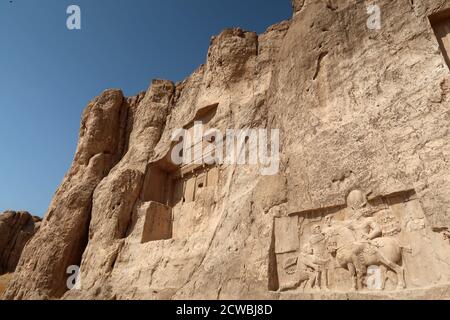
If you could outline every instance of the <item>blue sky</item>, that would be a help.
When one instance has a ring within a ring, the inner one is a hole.
[[[76,0],[11,0],[0,0],[0,210],[26,210],[41,216],[45,213],[53,195],[71,164],[76,147],[81,112],[90,100],[107,88],[121,88],[126,95],[133,95],[146,89],[153,78],[161,78],[176,81],[182,80],[204,62],[211,36],[228,27],[239,27],[260,33],[270,25],[289,18],[291,14],[290,0]],[[66,9],[71,3],[81,7],[82,30],[69,31],[66,26]]]

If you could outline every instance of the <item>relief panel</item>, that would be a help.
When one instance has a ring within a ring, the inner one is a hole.
[[[393,194],[368,201],[365,192],[355,190],[349,194],[346,206],[305,211],[291,214],[287,217],[275,218],[274,225],[274,252],[277,270],[268,275],[278,279],[269,279],[271,283],[279,283],[279,291],[333,291],[344,292],[356,290],[392,291],[424,287],[449,277],[448,264],[450,248],[446,242],[428,226],[425,215],[415,192],[410,190]]]
[[[195,176],[193,176],[186,181],[185,196],[185,202],[188,203],[193,202],[195,199],[196,180]]]
[[[154,202],[149,202],[143,206],[140,210],[144,211],[145,220],[143,228],[142,237],[141,243],[146,243],[151,241],[155,241],[171,239],[172,237],[173,222],[172,219],[172,210],[170,207]]]

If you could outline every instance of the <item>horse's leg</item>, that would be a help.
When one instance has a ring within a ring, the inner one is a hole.
[[[365,274],[364,273],[364,267],[360,261],[358,255],[354,253],[351,258],[353,266],[354,266],[356,275],[356,290],[360,290],[364,289],[363,280]]]
[[[364,288],[364,273],[360,270],[356,269],[357,281],[357,286],[358,290],[363,290]]]
[[[401,280],[398,286],[396,287],[399,289],[405,289],[406,287],[405,275],[405,271],[404,267],[400,266],[398,266],[400,274],[400,280]]]
[[[321,290],[321,281],[322,273],[321,271],[317,271],[315,275],[315,289],[320,290]]]
[[[380,262],[382,263],[389,268],[395,272],[397,276],[397,289],[403,289],[406,287],[405,283],[405,279],[404,268],[401,266],[387,259],[381,254],[379,252]]]
[[[322,272],[322,288],[327,291],[329,290],[329,281],[328,276],[329,278],[328,270],[326,267]]]
[[[357,281],[356,270],[355,266],[352,263],[348,263],[347,267],[350,273],[352,280],[352,290],[355,291],[357,290]]]
[[[317,273],[313,272],[310,277],[308,281],[307,285],[309,288],[310,289],[314,289],[316,280],[316,274]]]
[[[380,289],[384,291],[386,286],[387,278],[387,267],[385,265],[381,265],[380,267],[381,273],[381,287]]]
[[[310,278],[306,279],[308,280],[303,281],[303,282],[300,287],[300,288],[303,292],[305,291],[308,284],[310,280]]]

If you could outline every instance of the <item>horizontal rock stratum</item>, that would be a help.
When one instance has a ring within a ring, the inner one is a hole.
[[[450,2],[442,0],[404,1],[379,0],[375,9],[370,1],[318,0],[295,0],[293,19],[273,26],[261,35],[239,29],[229,29],[212,38],[206,62],[184,81],[176,84],[163,80],[154,80],[147,91],[134,97],[124,97],[120,90],[107,90],[90,102],[83,113],[78,146],[73,163],[51,204],[39,231],[25,248],[16,273],[3,297],[7,299],[389,299],[450,298],[450,74],[448,65]],[[176,128],[191,129],[195,121],[220,131],[239,128],[279,129],[280,133],[280,169],[277,175],[261,176],[259,165],[239,165],[177,166],[170,162],[171,136]],[[81,266],[79,285],[69,291],[67,269],[71,266]],[[380,28],[370,28],[378,13],[381,17]]]

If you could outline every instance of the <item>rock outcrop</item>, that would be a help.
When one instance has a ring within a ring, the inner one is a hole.
[[[0,295],[2,295],[8,284],[12,276],[11,274],[6,274],[1,276],[0,277]]]
[[[0,275],[14,272],[18,263],[19,259],[26,244],[34,235],[39,230],[41,219],[38,217],[33,216],[27,212],[19,212],[7,211],[0,215]]]
[[[378,4],[382,19],[380,30],[367,27],[369,2],[342,0],[294,0],[294,18],[271,27],[261,35],[239,29],[228,29],[212,39],[206,62],[184,81],[176,84],[156,79],[146,92],[126,99],[119,90],[109,90],[91,102],[83,114],[79,144],[73,165],[55,196],[39,232],[25,248],[17,272],[4,296],[8,299],[217,299],[438,298],[450,292],[450,246],[448,232],[450,225],[450,85],[446,42],[439,37],[439,23],[450,23],[449,4],[443,0],[425,0],[420,2],[380,0]],[[243,165],[233,163],[179,166],[169,160],[173,146],[171,138],[177,128],[191,129],[196,121],[219,132],[244,128],[279,130],[281,136],[279,173],[272,175],[261,175],[263,164]],[[72,291],[66,286],[69,266],[81,266],[78,285]],[[372,268],[379,267],[380,286],[369,292]]]

